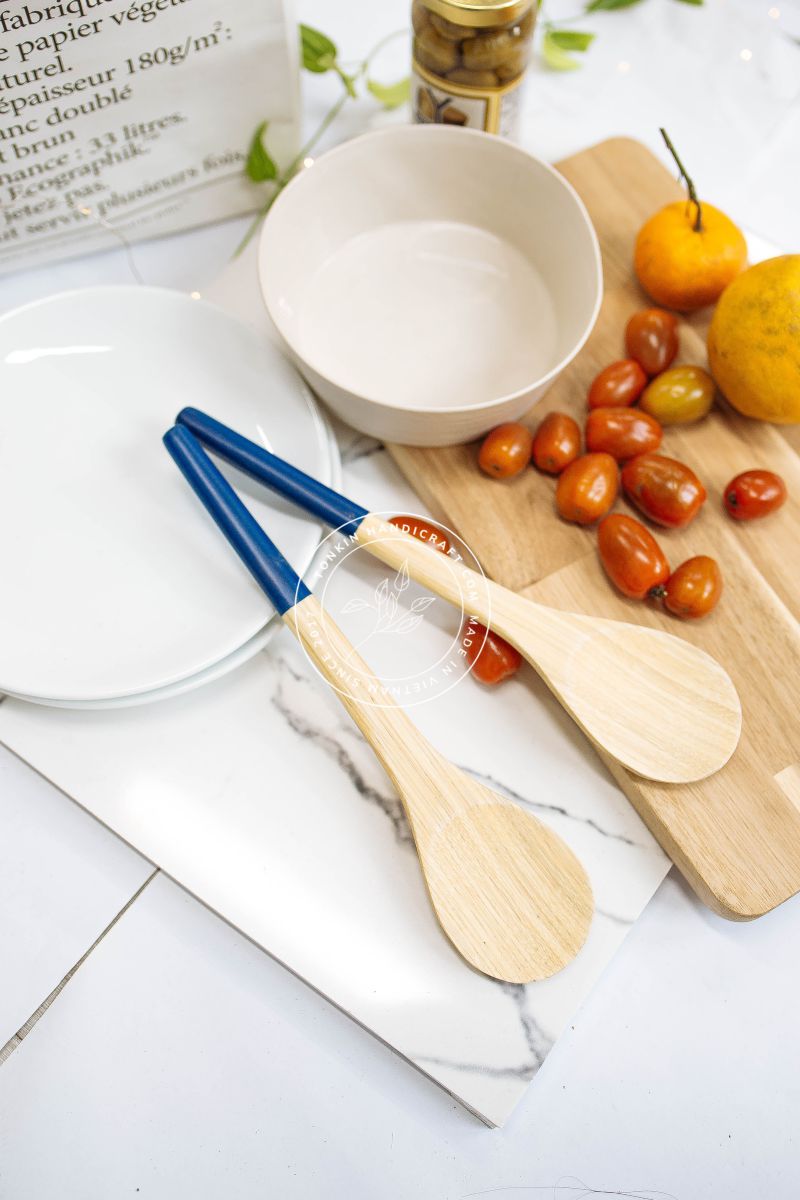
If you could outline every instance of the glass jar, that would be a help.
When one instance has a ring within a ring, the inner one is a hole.
[[[521,97],[520,87],[529,61],[534,27],[539,0],[412,0],[413,45],[412,92],[413,120],[418,123],[436,123],[475,128],[512,137],[517,131]]]

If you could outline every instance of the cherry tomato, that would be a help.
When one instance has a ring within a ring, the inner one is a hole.
[[[688,525],[696,515],[707,496],[704,486],[688,466],[675,460],[656,454],[647,453],[633,458],[622,469],[622,486],[626,495],[645,515],[658,524],[676,528]]]
[[[462,627],[461,640],[469,664],[476,679],[487,685],[496,685],[517,672],[522,660],[520,653],[504,639],[476,621],[467,619]]]
[[[638,520],[623,514],[610,514],[603,519],[598,528],[598,548],[602,564],[609,578],[623,594],[633,599],[642,599],[651,592],[655,596],[661,594],[663,584],[669,577],[670,569],[667,559],[654,537]]]
[[[613,362],[601,371],[592,382],[588,394],[588,407],[592,409],[610,406],[626,406],[636,402],[646,385],[648,377],[640,364],[633,358]]]
[[[725,508],[731,517],[741,521],[757,519],[765,516],[782,506],[787,497],[787,490],[783,479],[773,472],[755,469],[744,472],[736,476],[725,488],[724,497]]]
[[[603,517],[610,510],[618,494],[619,474],[615,460],[608,453],[590,453],[579,457],[560,474],[556,490],[556,507],[562,518],[584,525],[593,523]]]
[[[439,527],[427,519],[411,515],[398,515],[389,519],[389,523],[416,538],[431,545],[445,554],[449,554],[451,547],[451,543],[447,534]]]
[[[636,360],[649,376],[654,376],[665,370],[673,362],[678,350],[677,321],[673,314],[658,308],[649,308],[635,313],[628,322],[625,332],[625,343],[628,356]]]
[[[669,578],[664,587],[664,605],[673,614],[683,618],[699,618],[704,616],[716,606],[722,593],[723,583],[719,566],[714,559],[707,556],[696,556],[682,563]]]
[[[636,409],[603,407],[590,412],[585,427],[586,449],[591,452],[606,452],[619,461],[631,458],[639,454],[655,451],[662,441],[662,430],[660,424],[651,416]]]
[[[553,412],[545,417],[539,426],[533,440],[532,451],[533,462],[540,470],[553,474],[558,474],[580,454],[581,438],[579,426],[573,418],[563,413]]]
[[[520,473],[530,462],[533,436],[526,427],[518,423],[505,423],[492,430],[486,437],[480,448],[478,462],[481,469],[488,475],[502,479],[510,478]]]
[[[651,381],[641,397],[640,408],[660,421],[662,425],[683,424],[699,420],[706,416],[712,407],[715,391],[715,384],[710,374],[699,366],[683,365],[667,369]]]

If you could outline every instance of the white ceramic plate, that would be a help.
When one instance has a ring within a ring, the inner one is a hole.
[[[155,689],[117,697],[93,700],[67,700],[38,697],[9,693],[13,698],[50,707],[87,710],[118,709],[154,703],[177,696],[208,684],[240,666],[264,648],[282,625],[280,620],[274,612],[263,628],[234,652],[216,663],[192,675]],[[330,486],[337,490],[341,489],[341,456],[333,431],[323,418],[329,442],[330,467],[328,475],[319,476]],[[319,576],[328,552],[327,544],[323,541],[302,576],[311,588]]]
[[[29,699],[92,702],[151,692],[196,676],[249,646],[252,654],[273,610],[197,503],[161,444],[162,434],[185,403],[205,409],[320,479],[330,480],[331,456],[327,431],[308,389],[276,348],[220,309],[177,292],[145,287],[107,287],[66,293],[17,310],[0,319],[0,638],[0,689]],[[299,572],[307,570],[320,538],[320,527],[250,481],[234,479],[258,518]]]

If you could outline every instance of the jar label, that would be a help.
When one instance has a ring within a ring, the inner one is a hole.
[[[522,76],[503,89],[481,89],[444,81],[430,73],[415,62],[412,73],[412,105],[414,122],[422,124],[438,124],[477,129],[511,138],[516,134],[520,112]]]

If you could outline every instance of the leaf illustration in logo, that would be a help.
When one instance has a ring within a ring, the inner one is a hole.
[[[404,561],[401,567],[398,571],[395,578],[395,587],[398,594],[406,590],[409,585],[409,575],[407,561]]]
[[[402,616],[393,626],[393,632],[402,634],[412,632],[419,626],[423,619],[422,615],[435,600],[434,596],[420,596],[413,601],[410,607],[410,611]]]
[[[396,598],[389,588],[389,578],[384,578],[375,590],[375,595],[377,615],[373,632],[377,633],[384,632],[391,624],[396,608]]]
[[[386,597],[378,618],[375,630],[383,632],[391,628],[397,613],[397,597],[393,592],[389,592]]]
[[[407,614],[394,626],[394,632],[399,633],[406,633],[411,632],[418,627],[422,620],[421,614]]]
[[[342,609],[342,614],[345,614],[362,611],[366,609],[370,609],[371,605],[365,600],[361,598],[353,598],[346,603]]]
[[[375,587],[375,599],[380,613],[385,606],[389,588],[389,582],[387,578],[384,578],[380,584]]]

